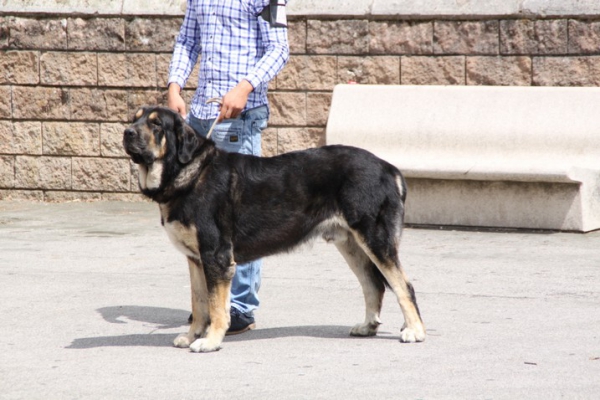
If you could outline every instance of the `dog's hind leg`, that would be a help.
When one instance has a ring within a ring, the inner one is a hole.
[[[387,246],[381,246],[381,242],[376,247],[374,243],[368,244],[358,233],[353,232],[358,244],[378,267],[388,284],[396,295],[399,304],[404,316],[405,322],[401,330],[400,339],[403,342],[420,342],[425,340],[425,328],[421,318],[417,304],[414,290],[412,285],[408,280],[404,272],[398,259],[398,240],[391,241]],[[376,251],[375,248],[380,250],[386,247],[390,247],[384,251]]]
[[[365,321],[354,326],[349,333],[353,336],[372,336],[376,335],[378,328],[381,323],[380,318],[380,314],[385,288],[383,279],[376,267],[362,249],[357,244],[352,235],[348,235],[346,239],[334,242],[336,246],[358,279],[361,285],[365,302]]]
[[[426,332],[425,327],[422,321],[417,303],[413,286],[408,280],[399,262],[382,264],[381,270],[386,279],[389,283],[397,297],[399,303],[405,319],[405,323],[401,329],[400,340],[405,343],[420,342],[424,341]]]
[[[210,321],[208,302],[208,292],[206,278],[202,264],[198,260],[188,257],[188,262],[190,275],[192,308],[192,321],[188,333],[179,335],[173,343],[177,347],[186,348],[199,337],[203,336]]]

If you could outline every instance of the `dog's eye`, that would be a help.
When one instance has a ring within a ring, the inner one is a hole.
[[[156,118],[150,120],[151,124],[155,126],[160,126],[162,125],[160,119]]]

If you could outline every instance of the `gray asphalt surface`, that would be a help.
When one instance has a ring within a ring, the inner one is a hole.
[[[447,398],[470,399],[595,399],[600,398],[600,233],[492,232],[406,228],[402,245],[404,267],[414,286],[428,333],[425,343],[403,344],[398,341],[403,319],[391,292],[386,294],[379,336],[372,338],[350,338],[349,329],[364,317],[361,287],[334,247],[319,241],[290,254],[265,259],[260,310],[256,313],[258,330],[226,339],[222,351],[199,355],[170,345],[177,334],[186,331],[190,305],[189,280],[185,258],[174,249],[160,226],[158,209],[154,204],[109,202],[54,204],[0,201],[0,399],[434,399]]]

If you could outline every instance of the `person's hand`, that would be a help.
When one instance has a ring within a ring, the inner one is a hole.
[[[224,119],[235,118],[242,112],[246,105],[249,95],[253,89],[252,85],[247,80],[243,80],[227,93],[223,98],[219,116],[217,118],[218,123]]]
[[[167,99],[167,107],[179,113],[184,119],[186,116],[186,107],[185,102],[181,96],[180,91],[181,93],[181,87],[175,83],[171,83],[168,88]]]

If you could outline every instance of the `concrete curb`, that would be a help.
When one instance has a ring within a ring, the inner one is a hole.
[[[288,15],[292,17],[323,17],[327,18],[350,17],[371,17],[378,18],[389,17],[410,19],[457,18],[528,17],[550,18],[555,17],[587,17],[600,15],[600,4],[595,0],[508,0],[492,3],[467,0],[458,0],[450,2],[445,0],[290,0],[288,6]],[[147,1],[135,0],[45,0],[41,1],[29,0],[3,0],[0,14],[10,14],[37,15],[52,14],[108,16],[114,15],[181,16],[185,10],[186,0],[151,0]]]

